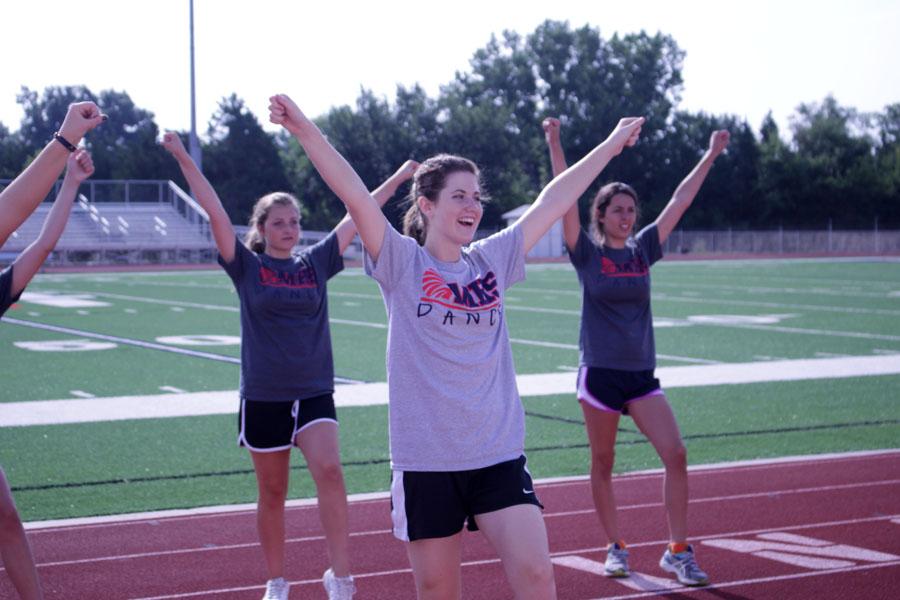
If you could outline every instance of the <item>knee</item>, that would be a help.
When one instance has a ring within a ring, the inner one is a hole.
[[[519,580],[525,589],[535,591],[542,590],[541,597],[550,597],[549,592],[555,589],[554,574],[552,565],[549,561],[537,561],[524,565],[521,569],[519,575]]]
[[[417,589],[417,595],[419,599],[438,600],[455,598],[454,586],[448,578],[443,576],[438,573],[433,573],[420,576],[416,579]]]
[[[615,459],[615,451],[612,449],[603,449],[605,450],[592,451],[591,457],[592,467],[592,471],[603,476],[605,478],[609,478],[611,475],[613,470]]]
[[[3,503],[0,507],[0,543],[7,543],[20,537],[23,531],[22,525],[18,514],[14,506]]]
[[[687,466],[687,450],[683,443],[679,443],[678,445],[663,450],[660,454],[663,463],[667,470],[686,470]]]
[[[258,485],[259,491],[259,503],[264,506],[268,507],[273,506],[280,506],[284,505],[287,496],[288,486],[286,482],[264,481],[260,481]]]
[[[332,486],[340,484],[343,480],[342,467],[339,458],[335,457],[334,458],[322,459],[314,461],[309,463],[309,469],[314,480],[317,486]]]

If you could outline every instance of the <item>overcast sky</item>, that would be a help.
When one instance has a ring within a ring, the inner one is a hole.
[[[203,133],[219,99],[236,92],[262,121],[266,116],[267,96],[280,90],[292,95],[309,115],[316,116],[339,104],[353,104],[362,86],[392,100],[397,83],[410,86],[418,81],[432,96],[459,71],[467,71],[472,53],[506,28],[527,34],[545,19],[567,20],[573,28],[588,24],[599,28],[603,37],[643,30],[670,34],[685,52],[681,109],[745,117],[756,130],[769,109],[783,127],[799,103],[819,102],[830,93],[841,103],[865,111],[880,111],[888,104],[900,102],[900,4],[897,0],[816,1],[638,0],[611,2],[597,0],[412,2],[407,0],[354,2],[335,0],[195,0],[195,26],[198,130]],[[0,40],[0,122],[15,131],[23,115],[15,99],[22,85],[41,91],[48,85],[86,85],[95,93],[108,88],[127,92],[138,106],[154,113],[160,128],[189,129],[188,0],[3,0]]]

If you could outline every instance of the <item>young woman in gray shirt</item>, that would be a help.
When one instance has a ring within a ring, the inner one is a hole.
[[[531,207],[515,224],[488,238],[471,243],[483,213],[479,170],[470,160],[443,154],[422,162],[413,179],[412,206],[404,228],[418,239],[401,235],[387,221],[353,169],[287,95],[270,98],[270,120],[287,128],[300,142],[320,174],[346,206],[357,225],[367,253],[366,268],[382,289],[389,321],[387,361],[390,408],[390,442],[393,474],[391,490],[394,535],[406,543],[419,598],[460,598],[461,533],[464,525],[482,530],[499,555],[516,598],[545,600],[556,597],[546,531],[524,457],[524,413],[517,391],[503,304],[505,289],[524,278],[524,255],[581,195],[609,161],[627,145],[635,144],[643,118],[623,119],[605,142],[546,187]]]

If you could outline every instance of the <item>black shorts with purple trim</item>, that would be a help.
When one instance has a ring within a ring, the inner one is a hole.
[[[664,396],[659,380],[654,376],[654,370],[630,371],[584,366],[579,368],[577,394],[578,400],[602,411],[628,414],[628,407],[629,403],[656,396]]]
[[[317,422],[325,421],[337,423],[337,419],[333,395],[327,394],[319,396],[290,401],[258,401],[241,398],[238,420],[239,431],[238,444],[256,452],[273,452],[288,449],[294,445],[296,435],[305,428]]]
[[[459,471],[393,471],[391,487],[391,512],[394,536],[403,541],[448,537],[457,534],[466,526],[471,531],[478,531],[476,519],[479,515],[522,504],[531,504],[543,509],[543,505],[538,501],[531,476],[526,465],[526,457],[523,455],[516,459],[478,469]]]

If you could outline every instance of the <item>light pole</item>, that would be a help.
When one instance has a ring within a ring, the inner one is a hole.
[[[202,171],[202,153],[196,129],[195,86],[194,46],[194,31],[193,0],[189,0],[190,16],[190,65],[191,99],[190,107],[191,119],[191,128],[189,138],[189,148],[190,154],[197,167]]]

